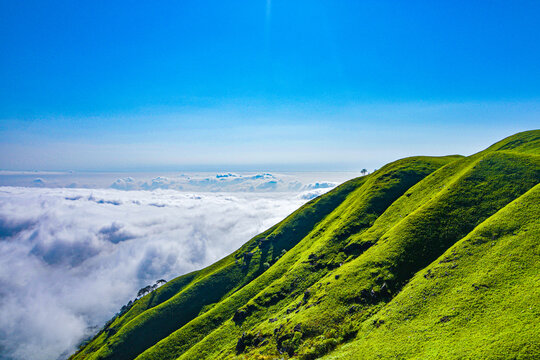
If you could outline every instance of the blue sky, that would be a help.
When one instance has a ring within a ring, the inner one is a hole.
[[[80,170],[181,169],[214,170],[353,170],[363,167],[374,168],[400,157],[419,154],[473,153],[514,132],[540,127],[540,2],[462,1],[445,2],[419,1],[182,1],[137,2],[79,1],[1,1],[0,10],[0,169]]]

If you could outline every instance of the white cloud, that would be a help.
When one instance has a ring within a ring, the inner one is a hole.
[[[222,174],[211,175],[205,174],[175,175],[167,177],[163,176],[159,176],[147,181],[136,181],[130,177],[117,179],[110,187],[123,190],[143,189],[141,190],[171,189],[187,191],[200,191],[219,192],[223,191],[234,192],[281,192],[302,191],[320,189],[329,189],[334,187],[339,183],[335,182],[327,181],[309,183],[304,185],[296,176],[289,174],[275,174],[267,173],[245,174],[226,173]]]
[[[315,198],[331,190],[331,188],[327,187],[329,188],[318,188],[310,190],[304,191],[295,196],[297,197],[295,198],[302,200],[310,200]]]
[[[131,177],[124,177],[126,178],[121,178],[116,180],[110,187],[115,189],[124,190],[133,190],[137,188],[137,184],[133,178]]]
[[[298,181],[293,177],[289,175],[275,175],[267,173],[253,174],[240,174],[228,173],[212,175],[195,173],[188,175],[184,174],[168,176],[159,176],[147,181],[142,181],[136,182],[130,178],[122,178],[115,181],[110,187],[124,190],[141,189],[145,190],[166,189],[170,189],[187,191],[230,192],[258,192],[281,191],[291,191],[291,184],[297,185]]]
[[[318,182],[307,184],[304,188],[307,190],[322,189],[326,189],[335,187],[338,184],[334,182],[328,182],[324,181],[326,182]]]
[[[0,171],[0,186],[14,186],[58,188],[111,188],[121,190],[178,190],[186,192],[296,192],[324,188],[332,188],[343,181],[359,175],[354,173],[335,172],[321,173],[217,173],[132,173],[128,176],[123,173],[116,173],[106,172],[102,173],[84,172],[12,172]],[[327,181],[319,181],[323,175]]]
[[[121,191],[113,189],[81,189],[0,187],[0,354],[1,359],[52,359],[72,352],[78,342],[98,328],[125,304],[136,295],[138,289],[161,278],[170,279],[209,264],[230,253],[254,235],[266,229],[283,218],[308,199],[291,193],[190,193],[168,190],[140,191]],[[267,174],[259,178],[238,182],[244,184],[259,181],[258,185],[273,181],[280,182]],[[229,173],[224,177],[213,177],[218,185],[225,178],[227,183],[240,177]],[[167,183],[164,178],[158,182]]]

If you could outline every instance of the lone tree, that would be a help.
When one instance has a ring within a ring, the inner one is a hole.
[[[365,168],[361,170],[362,175],[366,175],[367,171],[368,172]]]
[[[163,279],[158,279],[155,284],[146,286],[140,289],[137,294],[137,297],[141,297],[151,292],[156,289],[160,286],[166,283],[167,281]]]

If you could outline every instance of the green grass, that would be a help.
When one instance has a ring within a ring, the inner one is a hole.
[[[480,224],[471,232],[415,276],[392,301],[361,324],[359,335],[356,339],[326,358],[331,359],[349,359],[360,353],[364,359],[390,358],[395,357],[415,359],[438,358],[515,359],[538,359],[540,354],[539,326],[540,310],[540,208],[540,184],[526,193]]]
[[[431,358],[540,358],[539,286],[540,242],[539,230],[540,130],[515,134],[472,156],[416,157],[398,160],[365,177],[354,179],[303,206],[280,223],[254,238],[229,256],[204,269],[178,278],[139,300],[71,358],[76,359],[271,359],[286,358],[313,359],[326,356],[330,359]]]

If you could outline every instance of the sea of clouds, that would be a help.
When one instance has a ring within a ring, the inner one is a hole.
[[[78,188],[58,187],[65,185],[41,173],[40,181],[30,186],[0,186],[0,359],[49,359],[64,358],[72,352],[81,341],[94,333],[125,304],[136,296],[137,290],[162,278],[167,280],[208,265],[237,249],[247,240],[278,222],[308,200],[334,187],[337,182],[321,181],[302,182],[293,177],[287,178],[266,174],[243,175],[220,174],[209,177],[196,176],[154,177],[144,180],[124,177],[108,182],[108,188]]]
[[[293,192],[297,193],[311,190],[330,189],[346,179],[354,177],[355,173],[324,173],[324,175],[330,177],[333,181],[319,181],[318,179],[323,173],[290,173],[286,174],[254,173],[174,173],[155,176],[151,173],[137,173],[127,176],[121,173],[99,173],[85,172],[81,173],[69,172],[30,172],[0,171],[0,186],[48,187],[53,188],[111,188],[121,190],[173,190],[197,192]]]

